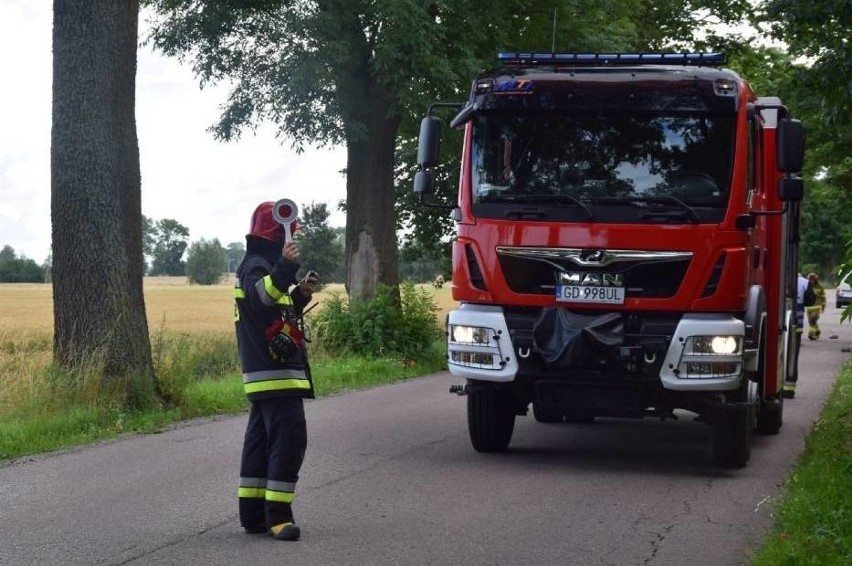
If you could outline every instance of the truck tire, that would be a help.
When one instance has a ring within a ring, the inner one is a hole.
[[[468,423],[470,439],[473,447],[476,451],[488,453],[493,452],[501,452],[506,450],[513,434],[515,415],[512,405],[508,401],[507,396],[511,389],[499,389],[493,383],[471,381],[467,397]]]
[[[727,468],[743,468],[750,458],[750,447],[752,420],[751,409],[744,405],[732,405],[719,408],[712,423],[712,450],[714,463],[719,466]]]
[[[779,433],[783,423],[783,396],[779,395],[777,409],[769,410],[765,407],[767,406],[762,400],[759,414],[758,412],[757,425],[755,431],[760,434],[769,435],[773,435]]]

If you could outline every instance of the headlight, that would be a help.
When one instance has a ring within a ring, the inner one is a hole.
[[[695,336],[690,338],[691,344],[691,350],[688,346],[685,353],[692,354],[702,354],[729,355],[737,353],[739,350],[740,337],[736,336]]]
[[[451,335],[453,342],[464,344],[473,344],[488,345],[491,340],[492,329],[487,328],[456,325],[451,327]]]
[[[716,354],[732,354],[738,350],[738,339],[732,336],[717,336],[712,338],[711,343],[711,350]]]

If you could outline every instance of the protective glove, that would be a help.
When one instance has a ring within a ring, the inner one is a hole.
[[[306,298],[310,298],[317,289],[319,285],[319,274],[314,271],[309,271],[298,285],[300,291]]]

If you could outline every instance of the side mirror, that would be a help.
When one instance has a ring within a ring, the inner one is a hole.
[[[435,179],[435,175],[433,171],[429,170],[424,171],[419,171],[415,174],[414,181],[414,190],[415,194],[423,196],[434,194]]]
[[[417,160],[418,165],[421,169],[434,167],[438,164],[441,129],[440,121],[436,117],[429,115],[422,119],[420,127]]]
[[[804,190],[804,184],[802,179],[797,177],[784,177],[779,180],[779,185],[778,189],[779,193],[779,200],[786,202],[797,202],[803,200]]]
[[[784,173],[796,173],[801,171],[803,167],[805,146],[803,125],[799,120],[785,119],[778,122],[776,135],[777,165],[778,170]]]

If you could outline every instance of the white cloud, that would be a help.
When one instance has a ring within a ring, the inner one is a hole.
[[[142,178],[142,211],[153,219],[172,218],[190,228],[191,240],[218,238],[223,244],[243,240],[253,208],[261,201],[288,197],[300,204],[325,202],[332,213],[330,223],[343,226],[346,217],[337,210],[337,202],[345,198],[345,178],[339,173],[345,166],[345,149],[309,149],[299,155],[275,138],[272,125],[262,125],[254,135],[247,131],[238,142],[220,143],[206,129],[216,121],[227,91],[219,87],[201,91],[189,68],[152,51],[150,47],[139,47],[136,110]],[[4,73],[4,86],[0,91],[0,217],[0,246],[10,245],[20,254],[41,261],[48,255],[50,244],[50,178],[51,38],[52,16],[50,2],[25,0],[0,0],[0,66]]]

